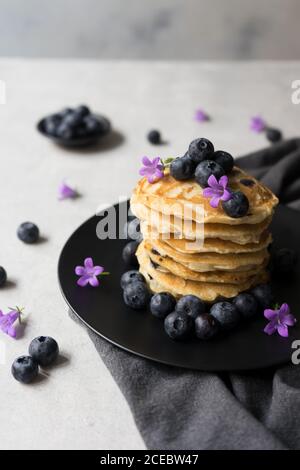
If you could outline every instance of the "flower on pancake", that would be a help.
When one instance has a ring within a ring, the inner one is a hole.
[[[157,157],[152,160],[151,160],[146,156],[145,155],[142,159],[143,166],[138,173],[142,176],[146,176],[149,183],[154,183],[160,179],[164,177],[164,166],[162,162],[160,157]]]
[[[288,337],[288,327],[294,326],[296,322],[296,318],[290,313],[290,309],[288,303],[284,303],[278,308],[273,310],[271,309],[264,309],[264,315],[269,321],[269,322],[264,329],[264,332],[269,335],[273,334],[277,331],[280,336],[284,337]]]
[[[210,204],[212,208],[217,208],[220,200],[223,201],[227,201],[233,197],[229,189],[227,189],[228,181],[228,177],[224,175],[218,181],[214,175],[211,175],[208,179],[208,183],[209,187],[205,188],[203,191],[203,197],[211,198],[210,200]]]
[[[101,266],[95,266],[91,257],[89,257],[84,260],[84,266],[76,266],[75,271],[76,275],[80,276],[76,283],[80,286],[84,287],[89,284],[93,287],[99,286],[99,282],[96,276],[102,275],[106,275],[110,273],[104,272],[104,268]]]
[[[254,132],[259,133],[265,130],[266,126],[266,124],[264,120],[259,116],[255,116],[251,118],[250,123],[250,129]]]
[[[200,122],[204,122],[209,120],[209,117],[207,113],[202,109],[197,109],[194,116],[196,121]]]

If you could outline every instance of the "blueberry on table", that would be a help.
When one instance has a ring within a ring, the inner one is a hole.
[[[271,286],[270,284],[261,284],[254,287],[251,291],[252,295],[253,295],[262,309],[271,308],[271,307],[273,303],[274,299],[272,291]]]
[[[210,314],[219,322],[221,326],[224,330],[228,330],[232,328],[237,325],[240,319],[240,316],[236,307],[231,303],[227,301],[221,301],[223,302],[218,302],[213,305],[210,310]]]
[[[159,131],[157,130],[152,130],[148,132],[147,137],[148,141],[154,145],[157,145],[161,143],[161,135]]]
[[[124,261],[127,265],[136,266],[138,266],[138,261],[136,255],[136,251],[138,247],[139,243],[140,242],[134,241],[132,241],[127,243],[123,249],[122,253],[122,257]]]
[[[29,348],[29,353],[32,358],[41,366],[48,366],[55,362],[59,354],[59,348],[57,342],[51,337],[43,336],[39,336],[31,341]]]
[[[170,172],[171,176],[177,180],[184,180],[192,178],[194,175],[195,168],[195,164],[194,162],[187,153],[182,157],[178,158],[177,158],[171,162],[170,168]]]
[[[175,305],[176,305],[176,301],[175,299],[170,293],[166,292],[162,292],[153,295],[150,302],[150,310],[153,315],[159,318],[164,318],[169,314],[174,311]]]
[[[196,168],[195,173],[195,179],[196,181],[201,187],[206,188],[208,185],[208,180],[211,175],[214,175],[218,181],[223,175],[224,177],[225,173],[225,172],[223,168],[216,162],[212,160],[205,160],[199,164]]]
[[[224,170],[226,174],[228,174],[232,171],[234,164],[234,160],[231,154],[227,152],[223,151],[216,151],[213,156],[213,160],[217,162]]]
[[[142,241],[142,237],[143,239],[140,229],[140,221],[138,218],[134,218],[134,219],[127,223],[127,236],[131,239],[139,242]]]
[[[211,339],[216,336],[220,329],[220,326],[218,322],[211,314],[207,313],[203,313],[195,318],[195,333],[198,339],[205,340]]]
[[[145,309],[148,305],[150,298],[150,294],[148,288],[144,282],[136,281],[138,282],[133,282],[128,284],[124,289],[123,294],[123,298],[126,305],[133,309],[138,310]]]
[[[297,255],[295,251],[291,249],[287,248],[282,248],[272,253],[271,262],[272,273],[277,276],[284,275],[290,275],[294,270],[296,266],[297,262]]]
[[[183,313],[179,313],[175,311],[166,316],[164,321],[164,325],[165,331],[170,338],[175,340],[179,340],[184,339],[188,337],[192,330],[193,325],[193,321],[192,317]]]
[[[5,269],[1,266],[0,267],[0,287],[4,286],[7,280],[7,274]]]
[[[269,142],[274,143],[281,141],[279,140],[282,140],[282,132],[278,129],[272,128],[268,128],[266,131],[266,136]]]
[[[182,297],[178,300],[178,301],[175,308],[176,312],[185,314],[195,319],[198,315],[200,315],[205,312],[205,304],[199,297],[192,295],[186,295]]]
[[[12,374],[14,378],[18,381],[22,383],[27,384],[33,381],[38,375],[39,367],[36,361],[30,356],[23,355],[17,358],[13,363],[11,369]]]
[[[222,206],[225,212],[229,217],[234,218],[238,218],[246,216],[248,212],[249,208],[249,201],[245,194],[240,191],[235,191],[237,192],[232,192],[232,198],[227,201],[222,201]]]
[[[19,239],[25,243],[30,244],[36,243],[38,241],[39,237],[39,228],[33,223],[29,222],[25,222],[20,225],[17,231],[17,235]]]
[[[233,303],[233,304],[237,309],[241,316],[247,319],[252,317],[255,316],[258,310],[258,303],[255,297],[249,293],[241,293],[234,298]]]
[[[204,161],[204,160],[208,160],[213,158],[214,148],[213,144],[208,139],[204,138],[199,138],[192,141],[189,146],[188,152],[191,158],[194,162],[196,164],[198,164]]]
[[[135,270],[131,270],[126,272],[121,276],[121,279],[120,284],[122,289],[126,289],[124,288],[131,283],[136,282],[144,282],[145,284],[145,279],[144,277],[139,271]]]

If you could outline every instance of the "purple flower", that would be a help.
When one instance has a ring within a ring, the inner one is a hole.
[[[200,122],[204,122],[209,120],[209,117],[205,111],[201,109],[197,109],[195,112],[195,116],[194,117],[196,121]]]
[[[12,310],[9,313],[5,314],[0,310],[0,330],[13,338],[16,338],[16,329],[14,325],[15,321],[19,319],[21,314],[21,310],[17,308]]]
[[[58,189],[59,196],[59,200],[63,200],[69,198],[75,198],[77,195],[77,191],[73,188],[71,187],[63,181],[60,185]]]
[[[222,176],[218,182],[215,176],[211,175],[208,179],[208,183],[209,187],[205,188],[203,191],[203,196],[211,198],[210,203],[211,207],[217,208],[220,200],[223,201],[227,201],[233,197],[229,189],[227,189],[228,180],[228,176]]]
[[[264,315],[269,321],[269,322],[264,329],[264,332],[269,335],[273,334],[277,331],[279,335],[284,337],[288,337],[288,327],[293,326],[296,322],[296,318],[290,313],[290,309],[288,303],[283,303],[279,309],[271,310],[273,309],[264,309]]]
[[[163,172],[164,168],[164,166],[161,161],[161,160],[160,156],[155,158],[151,161],[148,157],[144,156],[142,159],[142,162],[144,166],[140,169],[139,174],[147,177],[149,183],[153,183],[159,180],[159,179],[163,178],[164,174]]]
[[[259,116],[255,116],[251,118],[250,123],[250,129],[254,132],[260,133],[261,132],[265,129],[266,125],[265,121]]]
[[[76,275],[77,275],[81,277],[77,280],[77,284],[82,287],[87,286],[85,285],[89,284],[94,287],[96,287],[100,284],[96,276],[109,274],[108,272],[104,272],[104,268],[101,266],[94,266],[92,258],[89,257],[84,260],[84,266],[76,266],[75,271]]]

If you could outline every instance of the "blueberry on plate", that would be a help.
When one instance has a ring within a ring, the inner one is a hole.
[[[138,218],[134,218],[134,219],[127,223],[127,236],[131,239],[139,242],[142,241],[142,237],[143,239],[140,229],[140,221]]]
[[[220,326],[218,322],[211,314],[207,313],[204,313],[195,318],[195,333],[197,337],[198,338],[202,340],[207,340],[212,338],[216,336],[220,329]]]
[[[268,128],[266,131],[266,136],[269,142],[275,143],[281,140],[282,140],[282,133],[279,129],[273,128]]]
[[[63,139],[67,140],[71,140],[74,136],[74,129],[69,126],[68,124],[63,121],[58,125],[58,126],[56,130],[56,136]]]
[[[127,243],[123,249],[122,254],[123,261],[128,265],[134,266],[138,267],[138,261],[136,255],[136,251],[139,245],[139,242],[135,241],[131,241]]]
[[[7,280],[7,274],[5,269],[1,266],[0,267],[0,287],[4,286]]]
[[[258,310],[258,303],[255,297],[249,293],[241,293],[234,298],[233,303],[233,304],[237,309],[243,318],[250,318],[256,315],[256,314]]]
[[[62,119],[67,115],[73,113],[73,110],[71,108],[67,107],[68,108],[64,108],[60,113],[58,113],[61,119]]]
[[[33,381],[38,375],[39,367],[36,361],[30,356],[23,355],[17,358],[13,363],[11,369],[12,374],[14,378],[18,381],[22,383],[27,384]]]
[[[213,156],[213,160],[217,162],[224,170],[226,174],[228,174],[232,171],[234,164],[234,160],[231,154],[227,152],[223,151],[216,151]]]
[[[84,128],[86,131],[86,133],[94,135],[99,133],[100,131],[101,133],[101,126],[99,121],[96,117],[92,115],[89,115],[84,118],[84,122],[85,126]]]
[[[228,330],[232,328],[238,324],[240,316],[236,307],[231,303],[227,301],[216,302],[210,309],[210,314],[219,322],[221,326],[224,330]]]
[[[183,313],[179,313],[175,311],[166,316],[164,321],[164,325],[165,331],[170,338],[175,340],[179,340],[184,339],[188,337],[192,330],[193,324],[193,320],[190,316]]]
[[[69,127],[69,128],[74,129],[81,125],[82,123],[82,118],[80,114],[77,114],[74,112],[71,113],[66,115],[67,116],[63,119],[62,123]]]
[[[178,300],[178,301],[175,308],[176,312],[181,313],[183,313],[195,319],[198,315],[200,315],[205,312],[205,304],[199,297],[192,295],[186,295],[182,297]]]
[[[194,162],[187,153],[182,157],[178,158],[177,158],[171,162],[170,168],[170,172],[171,176],[177,180],[184,180],[192,178],[194,175],[195,168],[195,164]]]
[[[136,310],[145,309],[148,305],[150,298],[150,294],[148,288],[144,282],[136,281],[138,282],[133,282],[128,284],[124,289],[123,294],[123,298],[126,305]]]
[[[279,276],[282,275],[288,275],[292,274],[295,269],[297,262],[297,255],[295,251],[291,249],[287,248],[282,248],[272,253],[271,264],[272,273]]]
[[[34,223],[28,222],[24,222],[18,227],[17,234],[18,238],[25,243],[30,244],[36,243],[38,241],[39,237],[39,228]]]
[[[120,284],[122,289],[125,289],[126,286],[133,282],[144,282],[145,284],[145,279],[144,277],[139,271],[135,270],[131,270],[126,272],[121,276],[121,279]]]
[[[159,131],[154,129],[154,130],[149,131],[147,135],[147,138],[150,143],[154,145],[157,145],[161,143],[161,135]]]
[[[81,105],[77,107],[76,107],[74,111],[74,114],[80,116],[80,118],[85,118],[83,117],[87,116],[91,114],[89,107],[85,105]]]
[[[55,362],[59,354],[59,348],[57,343],[52,337],[44,336],[35,337],[31,342],[29,346],[29,353],[36,363],[43,367],[48,366]]]
[[[245,194],[240,191],[235,191],[237,192],[232,192],[232,198],[227,201],[222,201],[222,206],[226,214],[230,217],[234,218],[238,218],[246,216],[248,212],[249,208],[249,203],[248,199],[245,195]]]
[[[213,158],[214,148],[213,144],[208,139],[204,138],[199,138],[192,141],[189,146],[188,152],[191,158],[194,162],[195,164],[199,164],[205,160],[211,159]]]
[[[196,168],[195,173],[195,179],[198,184],[202,187],[204,188],[208,186],[208,180],[211,175],[215,176],[217,180],[224,175],[225,175],[225,172],[223,168],[216,162],[212,160],[205,160],[199,164]]]
[[[44,123],[44,129],[47,134],[51,136],[55,136],[59,123],[60,125],[61,119],[61,118],[59,114],[53,114],[55,115],[51,115],[45,118]]]
[[[153,295],[150,302],[150,310],[153,315],[159,318],[164,318],[169,314],[174,311],[175,305],[176,305],[176,301],[175,299],[170,293],[166,292],[162,292]]]
[[[271,286],[270,284],[261,284],[254,287],[251,291],[252,295],[253,295],[262,309],[270,308],[272,306],[274,299],[272,291]]]

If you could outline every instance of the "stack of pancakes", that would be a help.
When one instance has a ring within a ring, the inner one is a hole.
[[[242,191],[249,199],[249,210],[246,216],[239,218],[229,217],[224,211],[220,202],[218,208],[211,207],[208,199],[202,196],[203,190],[195,180],[177,181],[167,171],[165,177],[154,183],[149,183],[145,177],[138,182],[131,199],[131,210],[140,219],[143,239],[137,250],[137,256],[141,270],[152,292],[170,292],[176,297],[189,294],[193,294],[210,303],[221,298],[231,298],[256,285],[268,281],[267,265],[269,257],[268,246],[271,242],[271,235],[268,229],[272,219],[274,209],[278,202],[276,196],[267,188],[235,166],[229,176],[229,187],[234,191]]]

